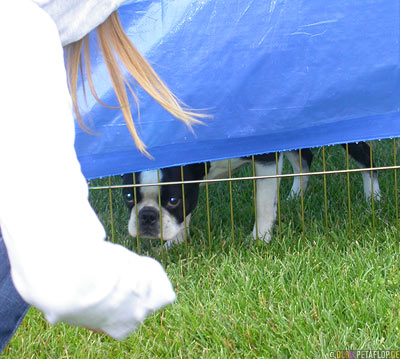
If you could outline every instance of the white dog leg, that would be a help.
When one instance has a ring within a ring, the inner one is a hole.
[[[257,211],[256,220],[253,230],[253,239],[261,239],[266,242],[270,242],[270,232],[275,221],[276,216],[277,198],[277,187],[279,184],[279,178],[271,178],[273,179],[256,180],[256,207]],[[257,162],[255,163],[256,175],[259,176],[276,175],[277,173],[276,163],[272,162],[264,164]],[[282,169],[283,155],[279,155],[278,171],[281,175]]]
[[[368,170],[368,172],[362,172],[363,186],[364,190],[364,194],[367,201],[371,201],[372,186],[373,188],[374,201],[380,201],[381,197],[380,189],[376,171],[373,173],[372,184],[371,183],[371,174]]]

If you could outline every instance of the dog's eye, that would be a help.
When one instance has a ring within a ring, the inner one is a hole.
[[[175,208],[176,207],[180,204],[181,200],[180,199],[175,197],[171,197],[168,202],[168,206],[171,208]]]
[[[133,202],[133,199],[134,197],[132,193],[127,193],[125,196],[126,201],[129,202]]]

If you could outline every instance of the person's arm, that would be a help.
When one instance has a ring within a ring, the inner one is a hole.
[[[13,280],[18,291],[27,302],[42,310],[51,324],[60,321],[106,332],[114,338],[123,338],[138,326],[148,314],[175,300],[175,295],[170,282],[160,264],[152,259],[139,256],[118,245],[104,242],[105,232],[88,201],[88,189],[75,154],[74,143],[74,127],[63,59],[63,52],[55,25],[47,14],[29,0],[0,2],[0,36],[2,45],[0,67],[0,224],[10,260]]]

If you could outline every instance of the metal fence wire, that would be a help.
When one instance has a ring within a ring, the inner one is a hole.
[[[400,167],[397,160],[397,139],[368,142],[370,163],[366,168],[361,168],[353,159],[348,145],[317,148],[312,150],[314,157],[310,171],[303,171],[302,150],[295,154],[299,157],[297,170],[292,168],[289,161],[285,160],[282,174],[278,168],[278,154],[275,154],[276,175],[257,176],[254,155],[250,165],[233,176],[230,159],[228,165],[228,177],[220,179],[208,179],[208,167],[205,165],[205,179],[193,181],[185,181],[183,168],[181,168],[181,180],[172,182],[160,182],[160,173],[158,169],[158,183],[142,185],[135,182],[135,176],[132,175],[133,185],[123,185],[120,176],[94,180],[89,183],[90,201],[106,228],[110,241],[119,243],[139,253],[161,253],[165,257],[169,251],[165,248],[163,238],[163,224],[160,220],[160,229],[161,239],[150,241],[139,236],[131,237],[128,232],[129,211],[125,206],[122,196],[122,188],[133,188],[134,211],[137,219],[138,191],[140,187],[156,187],[158,191],[158,203],[160,214],[162,209],[161,198],[161,186],[180,185],[185,197],[184,185],[196,183],[203,183],[198,204],[192,215],[190,230],[186,218],[186,208],[183,204],[183,211],[185,240],[179,246],[188,254],[192,246],[200,246],[205,249],[219,245],[224,246],[230,243],[251,242],[248,235],[251,231],[254,222],[257,232],[257,181],[264,179],[276,179],[277,189],[277,212],[275,224],[272,230],[272,241],[282,241],[286,235],[298,235],[306,241],[309,232],[316,232],[328,240],[333,240],[337,232],[346,233],[351,240],[367,235],[373,238],[378,230],[391,230],[399,234],[398,182],[396,173]],[[289,199],[293,180],[298,180],[300,187],[298,196]],[[381,194],[373,195],[376,191],[374,177],[378,175]],[[365,183],[365,178],[370,178],[369,184]],[[366,198],[364,193],[373,194]],[[306,180],[308,185],[305,191]]]

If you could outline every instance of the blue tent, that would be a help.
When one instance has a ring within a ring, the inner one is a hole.
[[[400,0],[333,0],[329,1],[245,0],[238,1],[224,0],[138,0],[126,2],[119,12],[123,25],[132,41],[178,98],[192,107],[205,109],[213,118],[205,120],[206,125],[195,127],[194,135],[181,122],[175,119],[135,85],[140,101],[140,122],[136,123],[140,135],[154,159],[149,159],[137,151],[126,127],[120,111],[104,108],[89,96],[87,105],[81,106],[84,119],[97,135],[89,135],[77,127],[76,148],[85,175],[88,179],[147,169],[263,153],[357,141],[398,137],[400,133],[400,79],[399,75],[400,55]],[[100,58],[92,58],[95,82],[101,100],[108,105],[117,105],[105,67]],[[133,116],[137,117],[133,104]],[[81,94],[80,103],[85,104]]]

